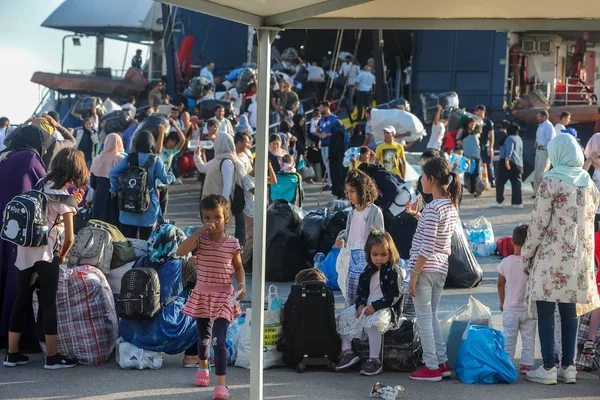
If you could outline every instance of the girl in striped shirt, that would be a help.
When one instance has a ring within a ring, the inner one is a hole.
[[[432,195],[433,199],[420,214],[417,210],[417,204],[408,203],[405,210],[419,220],[416,232],[413,239],[409,264],[411,271],[409,293],[414,299],[418,327],[421,338],[425,366],[419,371],[410,374],[410,379],[428,381],[441,381],[443,377],[450,377],[451,373],[447,361],[446,349],[437,315],[437,311],[448,270],[448,258],[451,252],[451,238],[457,222],[459,198],[461,190],[460,178],[453,172],[447,160],[440,157],[434,157],[423,166],[422,184],[424,193]]]
[[[210,345],[212,341],[215,352],[215,364],[217,385],[214,390],[212,399],[229,399],[228,389],[225,385],[227,358],[226,333],[233,318],[241,315],[239,303],[232,301],[235,294],[232,284],[233,274],[238,282],[238,301],[246,295],[245,276],[241,259],[239,243],[237,239],[225,233],[225,227],[229,219],[229,204],[222,195],[209,195],[202,200],[200,210],[204,226],[196,231],[179,246],[177,254],[182,256],[196,250],[196,263],[197,283],[182,312],[186,315],[196,318],[199,337],[198,343],[200,360],[195,379],[197,386],[206,387],[210,385],[210,369],[208,361],[210,354]]]

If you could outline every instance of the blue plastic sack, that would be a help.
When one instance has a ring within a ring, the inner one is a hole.
[[[460,348],[456,364],[455,371],[459,380],[468,384],[479,384],[512,383],[516,380],[518,376],[514,365],[506,351],[504,350],[505,344],[505,339],[501,331],[485,326],[469,324],[465,332]]]
[[[340,252],[339,248],[334,247],[327,255],[324,262],[317,268],[322,271],[327,279],[326,286],[333,290],[339,290],[338,281],[338,274],[336,270],[336,263]]]

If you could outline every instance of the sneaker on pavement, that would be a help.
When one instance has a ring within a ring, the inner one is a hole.
[[[504,206],[500,203],[494,202],[492,203],[490,203],[489,206],[491,208],[501,208]]]
[[[526,374],[532,370],[532,368],[531,366],[523,365],[521,366],[520,367],[520,374]]]
[[[572,365],[565,369],[561,367],[557,368],[557,379],[563,383],[572,384],[576,383],[576,380],[577,372],[574,366]]]
[[[77,366],[77,361],[68,358],[60,354],[57,354],[53,356],[46,356],[44,368],[47,369],[53,370],[57,369],[70,368]]]
[[[7,352],[4,359],[3,364],[6,367],[15,367],[18,365],[24,365],[29,363],[29,358],[23,354],[19,352],[13,353],[9,353]]]
[[[557,384],[557,369],[558,368],[554,367],[548,371],[542,365],[538,368],[527,373],[526,377],[529,381],[542,384],[551,385]]]
[[[596,347],[594,341],[590,340],[586,340],[583,345],[582,353],[587,357],[593,356],[594,355],[596,351]]]
[[[336,367],[336,371],[341,371],[349,368],[353,365],[357,363],[360,359],[355,353],[349,350],[344,352],[343,352],[339,362],[337,366]]]
[[[515,209],[523,209],[524,207],[524,205],[523,204],[520,204],[516,205],[512,205],[512,208]]]
[[[368,376],[372,376],[380,374],[382,371],[382,364],[380,360],[381,359],[369,359],[362,367],[360,373],[361,375]]]
[[[435,370],[430,370],[426,365],[420,370],[410,374],[409,378],[414,380],[438,382],[442,380],[441,370],[439,368]]]
[[[229,400],[230,398],[228,390],[229,389],[225,386],[219,385],[214,388],[212,399],[215,400]]]
[[[448,363],[444,363],[439,365],[440,371],[442,378],[448,378],[452,376],[452,374],[449,366]]]

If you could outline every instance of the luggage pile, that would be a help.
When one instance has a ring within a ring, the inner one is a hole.
[[[75,110],[75,112],[85,118],[92,116],[92,110],[93,100],[96,99],[96,112],[99,118],[108,112],[107,111],[103,104],[102,98],[97,97],[93,97],[87,96],[80,99]]]
[[[399,134],[409,132],[411,136],[405,137],[406,142],[412,142],[418,140],[420,140],[427,135],[427,134],[422,122],[413,114],[407,111],[398,109],[389,110],[381,109],[373,109],[371,114],[372,116],[372,126],[376,142],[384,142],[383,129],[387,126],[393,126]]]
[[[121,110],[117,110],[103,116],[100,120],[100,126],[106,134],[115,133],[123,133],[130,126],[132,119],[128,112]]]
[[[134,133],[130,145],[130,153],[135,152],[135,144],[138,133],[145,130],[150,132],[156,141],[158,139],[159,131],[159,126],[162,126],[165,130],[165,134],[169,133],[170,125],[168,118],[162,114],[156,113],[151,115],[146,118],[139,124]]]
[[[458,109],[459,105],[458,93],[451,91],[449,92],[444,92],[439,94],[425,93],[420,95],[423,111],[423,119],[426,124],[432,123],[437,112],[437,107],[438,105],[442,106],[442,109],[450,111]]]
[[[189,85],[189,97],[196,100],[200,99],[203,95],[203,91],[205,86],[211,86],[212,82],[207,78],[202,76],[198,76],[191,79]]]

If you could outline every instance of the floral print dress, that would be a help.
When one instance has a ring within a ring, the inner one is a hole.
[[[581,315],[600,307],[600,301],[595,280],[594,263],[594,219],[599,202],[599,192],[595,185],[580,187],[567,184],[556,177],[548,177],[543,179],[538,191],[530,219],[527,239],[522,249],[523,269],[530,274],[526,295],[529,312],[533,318],[537,318],[535,301],[577,303],[577,315]]]

